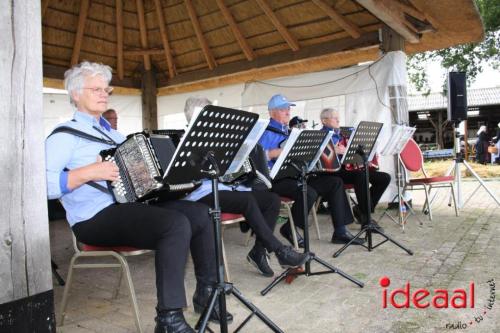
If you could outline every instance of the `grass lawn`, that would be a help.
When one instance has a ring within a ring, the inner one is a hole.
[[[440,176],[444,175],[451,165],[453,160],[449,159],[450,160],[440,160],[428,161],[424,162],[424,166],[428,176]],[[490,164],[484,165],[473,162],[469,162],[469,164],[474,171],[483,179],[494,178],[500,177],[500,165],[497,164],[493,165]],[[473,177],[463,164],[461,167],[462,177]],[[423,176],[421,173],[412,173],[412,177],[418,177]]]

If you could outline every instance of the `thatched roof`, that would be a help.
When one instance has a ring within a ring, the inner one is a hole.
[[[42,0],[43,65],[47,85],[58,85],[52,79],[61,79],[65,70],[73,64],[83,60],[97,61],[110,65],[115,75],[114,85],[132,88],[141,88],[141,70],[154,69],[157,73],[157,82],[162,94],[206,88],[221,85],[342,67],[378,58],[380,53],[379,29],[386,25],[404,38],[403,48],[409,53],[442,48],[463,43],[480,41],[484,34],[481,20],[472,0],[271,0]]]

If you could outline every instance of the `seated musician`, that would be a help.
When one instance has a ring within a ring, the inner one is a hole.
[[[195,332],[185,321],[182,309],[187,306],[184,285],[184,272],[189,249],[193,259],[197,283],[193,304],[205,305],[216,280],[216,271],[213,231],[206,204],[183,201],[171,201],[152,205],[136,202],[117,204],[106,187],[106,181],[116,181],[119,177],[119,168],[112,162],[99,159],[99,151],[111,148],[125,139],[123,135],[111,128],[109,123],[101,115],[107,109],[108,97],[112,90],[109,84],[112,75],[110,67],[98,63],[82,62],[65,72],[65,86],[75,112],[72,120],[58,126],[66,126],[96,138],[96,140],[81,137],[69,132],[59,131],[49,136],[46,141],[46,169],[48,196],[52,199],[59,198],[65,208],[67,220],[79,242],[97,246],[126,246],[155,250],[155,262],[157,297],[157,312],[155,333],[184,333]],[[219,309],[216,305],[210,319],[219,321]]]
[[[347,168],[344,166],[333,174],[343,179],[345,184],[353,184],[358,204],[352,208],[355,216],[360,223],[364,224],[368,222],[366,218],[367,214],[366,180],[364,171],[358,169],[351,166]],[[347,144],[348,138],[344,137],[340,131],[340,124],[339,113],[335,110],[331,108],[324,108],[320,114],[320,118],[323,125],[322,131],[333,131],[332,141],[336,154],[340,159],[345,152]],[[391,179],[390,174],[379,171],[373,165],[369,171],[369,181],[371,185],[370,189],[371,207],[371,212],[373,212],[381,197],[390,183]],[[380,229],[381,227],[372,220],[373,223]]]
[[[303,265],[307,259],[307,255],[301,253],[297,253],[292,247],[284,245],[272,234],[279,214],[280,204],[280,200],[277,195],[267,190],[261,190],[255,191],[248,187],[242,185],[236,186],[229,186],[219,183],[219,202],[222,212],[237,214],[242,214],[248,224],[253,230],[256,236],[255,244],[248,254],[246,259],[263,275],[267,277],[271,277],[275,274],[269,265],[267,252],[274,252],[278,260],[279,264],[283,267],[294,267]],[[201,186],[186,197],[187,200],[202,202],[208,205],[213,205],[212,186],[210,180],[205,180]],[[205,98],[201,98],[189,97],[186,102],[184,112],[189,123],[194,112],[197,108],[201,109],[212,102]]]
[[[308,211],[311,209],[319,196],[328,201],[329,209],[333,225],[334,231],[331,239],[332,243],[347,243],[355,237],[347,230],[346,225],[353,222],[353,218],[345,192],[343,183],[341,179],[332,175],[324,174],[313,174],[308,178],[307,197],[307,207]],[[271,119],[268,127],[261,138],[259,142],[266,151],[269,162],[269,167],[272,167],[279,156],[282,152],[281,143],[288,138],[289,133],[290,107],[295,105],[287,100],[285,96],[278,94],[272,97],[268,103],[268,108]],[[292,207],[292,213],[296,226],[304,229],[302,193],[297,184],[297,179],[285,178],[273,182],[273,191],[281,196],[290,198],[295,201]],[[292,242],[292,233],[290,224],[289,222],[281,227],[280,232],[285,238]],[[362,244],[362,241],[355,239],[352,244]]]

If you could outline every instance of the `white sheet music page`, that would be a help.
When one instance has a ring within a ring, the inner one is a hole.
[[[233,160],[231,164],[227,170],[225,174],[226,175],[238,172],[241,168],[243,164],[248,157],[250,153],[254,148],[263,134],[269,123],[269,119],[258,119],[245,141],[238,151]]]
[[[293,128],[284,146],[280,155],[273,166],[271,170],[270,176],[274,179],[274,178],[280,169],[288,154],[292,148],[296,141],[302,131],[296,128]]]

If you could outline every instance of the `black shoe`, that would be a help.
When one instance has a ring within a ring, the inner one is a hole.
[[[331,243],[338,244],[345,244],[351,241],[354,237],[349,231],[345,231],[345,233],[339,235],[339,234],[334,233],[332,236]],[[354,240],[351,244],[357,245],[361,245],[366,241],[363,239],[359,239],[359,238]]]
[[[198,284],[197,285],[195,292],[193,296],[193,303],[194,309],[196,313],[203,313],[203,311],[207,305],[209,301],[210,296],[212,292],[213,288],[212,286],[202,286]],[[221,317],[219,307],[218,297],[212,312],[209,317],[209,320],[216,323],[219,323]],[[227,319],[227,323],[231,323],[233,320],[233,315],[226,311]]]
[[[294,245],[292,232],[289,220],[288,222],[283,225],[280,229],[280,234],[286,239],[293,245]],[[304,240],[296,228],[296,232],[298,247],[300,248],[304,248]]]
[[[281,267],[284,268],[298,267],[303,265],[309,258],[309,255],[304,253],[299,253],[294,250],[291,246],[283,246],[274,252]]]
[[[382,228],[376,221],[372,219],[371,222],[372,226],[376,227],[375,228],[374,232],[381,231],[379,232],[384,232],[383,226]]]
[[[264,249],[260,250],[258,249],[254,246],[250,252],[248,254],[246,258],[247,258],[248,262],[252,264],[262,275],[266,277],[270,277],[274,276],[274,271],[270,268],[268,259],[268,255]]]
[[[196,331],[188,325],[184,318],[182,310],[178,308],[178,310],[163,311],[159,311],[158,316],[155,318],[156,324],[154,333],[195,333]]]

